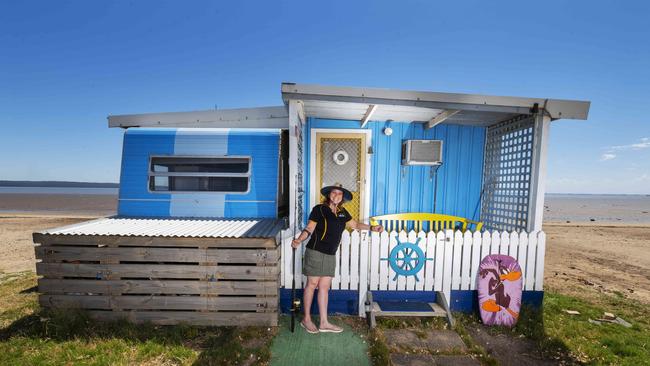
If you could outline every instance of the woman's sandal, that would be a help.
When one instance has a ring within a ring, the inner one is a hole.
[[[319,333],[319,331],[317,327],[316,330],[310,330],[301,320],[300,325],[301,327],[305,329],[307,333],[311,334],[315,334]]]
[[[331,326],[334,328],[319,328],[319,332],[328,333],[339,333],[343,332],[343,328],[333,325]]]

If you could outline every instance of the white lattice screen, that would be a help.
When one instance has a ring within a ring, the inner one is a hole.
[[[484,171],[483,176],[482,210],[481,217],[485,228],[491,230],[498,230],[517,231],[526,230],[528,219],[534,135],[534,116],[520,116],[488,127],[486,139]]]

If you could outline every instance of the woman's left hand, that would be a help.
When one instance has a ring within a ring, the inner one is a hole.
[[[371,231],[380,233],[383,232],[384,229],[383,228],[381,225],[371,225],[370,229]]]

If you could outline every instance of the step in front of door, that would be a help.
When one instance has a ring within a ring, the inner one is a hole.
[[[430,317],[434,317],[438,316],[443,317],[447,315],[446,311],[437,303],[433,303],[410,301],[379,301],[372,304],[373,309],[372,310],[375,316],[407,316]]]

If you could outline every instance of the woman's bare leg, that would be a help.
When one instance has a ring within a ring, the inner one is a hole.
[[[304,315],[303,322],[304,326],[309,330],[313,331],[317,329],[315,325],[312,320],[310,312],[314,294],[315,289],[319,286],[319,281],[322,277],[307,276],[307,283],[304,289],[303,300]]]
[[[324,276],[319,279],[318,286],[319,291],[318,294],[318,300],[320,319],[320,324],[319,328],[324,329],[326,328],[331,329],[336,326],[329,323],[327,315],[328,301],[328,292],[333,278]]]

